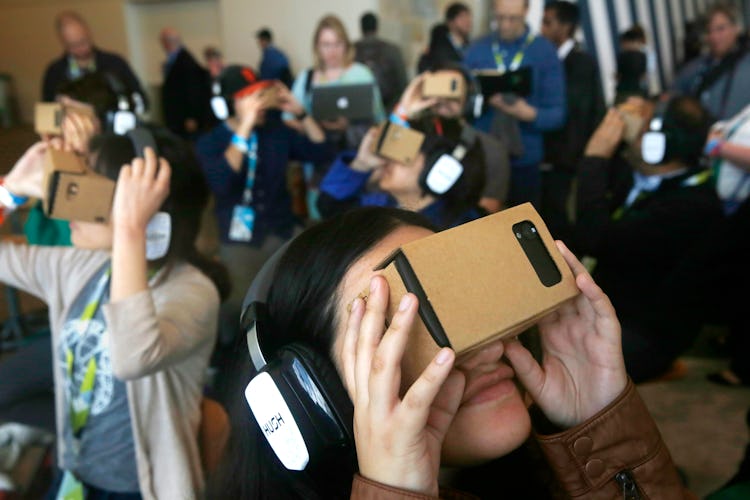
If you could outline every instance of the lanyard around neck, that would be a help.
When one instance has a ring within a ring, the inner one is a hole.
[[[633,207],[638,202],[646,198],[654,192],[658,190],[658,186],[654,191],[641,190],[630,204],[626,203],[613,212],[611,218],[613,221],[617,221],[621,219],[629,209]],[[680,187],[695,187],[704,184],[710,180],[712,176],[712,170],[703,170],[694,174],[680,182]]]
[[[79,439],[88,419],[93,401],[93,390],[96,377],[97,367],[95,357],[92,356],[87,364],[83,379],[77,395],[69,394],[70,420],[74,438]],[[79,319],[89,322],[93,319],[101,304],[102,299],[109,285],[111,274],[111,267],[108,267],[101,276],[90,296]],[[66,351],[66,367],[68,379],[72,382],[74,377],[75,353],[67,346]]]
[[[257,132],[254,131],[249,139],[248,143],[249,145],[247,153],[248,161],[248,166],[244,191],[243,190],[242,205],[249,206],[253,200],[253,190],[255,182],[258,159],[258,139]]]
[[[509,70],[512,71],[516,71],[520,66],[525,56],[525,51],[535,38],[535,34],[529,33],[520,49],[516,53],[510,63],[510,68],[506,65],[505,60],[499,45],[498,41],[494,41],[492,45],[492,50],[497,68],[500,73],[504,73]]]

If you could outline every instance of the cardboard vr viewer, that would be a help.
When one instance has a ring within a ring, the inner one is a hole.
[[[89,105],[83,103],[79,103],[75,105],[71,104],[64,106],[60,103],[54,102],[37,102],[35,105],[35,114],[34,118],[35,130],[39,135],[52,135],[57,136],[62,135],[62,124],[66,112],[72,112],[92,119],[96,118],[93,108]]]
[[[425,137],[423,133],[397,124],[386,120],[381,126],[378,137],[374,144],[373,153],[385,158],[407,165],[411,164],[418,156]]]
[[[426,98],[432,97],[460,99],[464,98],[466,92],[464,76],[454,71],[437,71],[439,72],[425,74],[422,84],[422,95]]]
[[[491,341],[515,335],[523,331],[579,293],[574,277],[541,218],[529,202],[434,235],[403,245],[376,267],[387,280],[390,288],[389,319],[397,311],[401,297],[409,291],[419,298],[419,317],[410,334],[402,365],[402,387],[407,387],[419,376],[441,347],[448,346],[454,349],[459,359]]]
[[[49,217],[57,219],[104,223],[109,221],[115,189],[115,182],[107,177],[95,173],[88,169],[83,159],[72,152],[67,152],[48,148],[45,159],[45,175],[44,188],[45,196],[43,202],[44,213]]]

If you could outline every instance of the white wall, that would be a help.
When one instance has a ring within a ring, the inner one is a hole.
[[[173,27],[181,33],[184,45],[201,65],[203,49],[208,45],[221,46],[221,31],[217,0],[190,0],[170,3],[125,4],[125,16],[131,65],[146,86],[159,84],[163,82],[162,65],[166,57],[158,39],[161,29],[165,27]]]
[[[288,54],[294,74],[312,64],[312,37],[318,20],[326,14],[335,14],[342,19],[352,40],[359,39],[359,17],[367,10],[377,11],[378,0],[219,0],[225,61],[232,63],[242,63],[257,67],[260,55],[255,38],[256,31],[262,27],[268,27],[274,33],[275,43]]]

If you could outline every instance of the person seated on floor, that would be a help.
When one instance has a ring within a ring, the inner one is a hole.
[[[256,372],[259,351],[252,347],[253,365],[245,336],[236,345],[235,399],[231,410],[233,435],[213,487],[225,498],[438,498],[440,480],[511,452],[527,440],[533,425],[542,453],[557,474],[554,497],[599,498],[636,497],[668,499],[685,498],[686,493],[656,426],[625,370],[620,341],[620,326],[611,303],[577,259],[561,242],[557,244],[582,293],[539,321],[543,361],[539,363],[517,339],[496,340],[457,361],[451,348],[442,348],[413,384],[401,387],[401,360],[418,311],[418,298],[410,292],[398,298],[400,305],[389,323],[386,315],[390,292],[388,282],[372,268],[401,246],[434,233],[429,221],[414,212],[378,207],[368,207],[348,211],[308,229],[271,260],[248,292],[245,327],[256,332],[263,359],[270,363],[304,363],[320,405],[320,435],[329,435],[331,447],[319,447],[308,426],[299,426],[312,451],[302,472],[286,470],[271,449],[242,392]],[[497,473],[490,480],[494,498],[504,498],[508,488]],[[545,465],[541,459],[514,479],[532,478]],[[324,415],[339,414],[342,420],[329,430],[323,430]],[[306,353],[303,357],[279,357],[294,350]],[[269,395],[268,409],[281,407]],[[530,411],[525,397],[535,401]],[[283,434],[291,427],[285,418]],[[369,287],[366,301],[360,296]],[[508,498],[540,498],[512,495]]]
[[[483,101],[476,91],[476,86],[472,77],[462,66],[448,61],[438,61],[430,65],[427,71],[414,78],[405,90],[394,110],[395,118],[401,120],[410,120],[419,123],[421,128],[435,134],[443,136],[455,141],[459,139],[464,129],[469,128],[476,134],[484,156],[486,183],[478,204],[491,214],[502,209],[507,196],[510,180],[510,159],[507,145],[499,139],[487,133],[478,130],[468,123],[467,118],[472,119],[481,111]],[[457,78],[463,82],[463,91],[460,97],[425,97],[423,93],[424,80],[429,75],[438,75],[442,77]]]
[[[93,172],[116,182],[110,220],[106,223],[70,221],[73,248],[45,247],[0,243],[0,281],[41,298],[48,304],[51,328],[56,402],[58,476],[49,493],[50,497],[81,498],[176,498],[200,498],[204,483],[197,438],[207,363],[215,342],[220,296],[226,296],[229,281],[225,268],[196,251],[195,240],[209,192],[190,146],[162,129],[150,129],[151,138],[160,156],[150,147],[142,149],[137,137],[105,134],[93,138],[87,162]],[[17,162],[0,187],[4,210],[11,210],[27,197],[44,198],[42,166],[28,153]]]
[[[664,306],[671,292],[665,288],[682,257],[723,218],[720,205],[711,181],[711,171],[700,166],[700,158],[710,122],[706,111],[697,100],[687,97],[677,97],[656,105],[639,98],[632,98],[620,109],[611,109],[588,143],[578,169],[577,218],[573,242],[578,253],[596,258],[593,276],[610,297],[623,326],[623,349],[629,374],[637,383],[664,373],[680,353],[690,346],[701,325],[684,303]],[[643,123],[643,127],[623,144],[626,120]]]
[[[475,136],[465,136],[465,143],[452,141],[444,137],[426,132],[418,154],[411,163],[386,159],[373,153],[373,146],[378,139],[379,129],[373,128],[367,134],[356,152],[341,153],[321,182],[318,209],[325,218],[356,206],[377,206],[398,207],[424,214],[437,228],[444,229],[465,223],[485,215],[478,203],[484,184],[484,157]],[[429,173],[440,169],[446,159],[462,171],[450,185],[437,187],[431,184]],[[367,185],[371,179],[376,182],[378,190],[368,192]],[[455,158],[456,151],[461,151],[463,155]],[[411,128],[420,131],[414,122]]]

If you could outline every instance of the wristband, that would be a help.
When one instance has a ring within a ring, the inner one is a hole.
[[[249,145],[248,141],[244,138],[235,133],[232,137],[231,144],[237,149],[245,155],[249,150]]]
[[[8,190],[4,185],[4,179],[0,178],[0,204],[4,206],[8,211],[12,211],[24,204],[28,201],[28,197],[21,196],[15,195]]]
[[[720,139],[712,139],[705,145],[704,153],[709,157],[714,158],[719,156],[721,148],[725,142]]]
[[[308,115],[308,113],[303,109],[304,110],[300,113],[295,115],[295,118],[299,121],[303,121]]]

